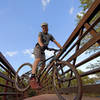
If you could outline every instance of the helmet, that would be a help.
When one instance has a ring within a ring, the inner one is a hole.
[[[41,24],[41,28],[43,26],[48,26],[48,23],[45,22]]]

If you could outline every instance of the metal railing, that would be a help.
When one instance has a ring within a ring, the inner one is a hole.
[[[100,15],[100,0],[95,0],[95,1],[80,21],[79,23],[68,39],[63,46],[63,50],[58,53],[56,58],[60,60],[58,61],[63,61],[63,63],[70,63],[70,65],[76,68],[79,72],[80,76],[82,80],[83,81],[84,81],[84,77],[91,77],[91,75],[95,75],[96,73],[100,73],[100,67],[92,69],[91,70],[86,68],[86,66],[88,66],[92,63],[97,61],[95,60],[100,60],[100,31],[97,31],[96,28],[99,27],[100,27],[100,16],[96,17],[97,14]],[[73,71],[72,70],[67,68],[69,66],[67,65],[63,65],[62,67],[56,66],[56,68],[58,67],[57,72],[61,78],[62,76],[63,78],[62,82],[59,83],[60,87],[59,86],[59,91],[64,91],[64,93],[75,93],[76,91],[76,86],[73,86],[73,82],[75,79],[75,75],[73,75]],[[53,73],[52,75],[53,67],[53,60],[52,63],[49,63],[45,70],[45,71],[41,80],[42,83],[40,84],[43,84],[43,89],[39,92],[42,93],[54,93],[53,80]],[[100,84],[90,83],[88,81],[88,84],[84,84],[84,82],[82,87],[83,93],[87,93],[92,94],[92,93],[96,94],[100,94]],[[92,47],[97,47],[95,48],[99,49],[94,52],[86,53],[91,50]],[[81,68],[82,72],[80,73],[79,69],[80,70]],[[69,74],[69,77],[67,77],[68,76]],[[66,80],[66,76],[67,78]],[[66,83],[66,87],[65,85]],[[83,70],[84,69],[86,70]]]
[[[23,96],[23,93],[17,91],[14,85],[15,74],[16,74],[15,70],[13,68],[6,59],[0,51],[0,100],[12,100],[16,99],[17,100],[22,100]]]
[[[40,81],[43,86],[43,88],[37,92],[40,94],[47,93],[55,93],[54,84],[53,80],[54,74],[54,67],[56,70],[55,74],[57,77],[55,78],[56,88],[59,95],[64,94],[76,93],[78,85],[81,85],[80,88],[82,88],[82,91],[80,91],[80,95],[82,96],[82,93],[96,94],[100,94],[100,84],[95,84],[94,82],[90,82],[84,83],[84,78],[87,81],[85,77],[88,77],[90,80],[89,76],[94,75],[97,73],[100,73],[100,67],[96,68],[90,70],[89,68],[87,71],[86,67],[90,65],[92,63],[96,64],[95,63],[96,60],[100,59],[100,31],[96,30],[99,27],[100,23],[100,16],[96,17],[97,13],[98,14],[100,15],[100,0],[95,0],[95,1],[92,5],[88,10],[87,12],[80,21],[79,23],[68,39],[63,46],[63,49],[57,54],[56,59],[58,61],[62,63],[57,64],[54,66],[55,61],[50,61],[43,71]],[[5,80],[7,80],[3,83],[4,84],[0,83],[0,87],[4,87],[3,92],[0,92],[0,96],[3,96],[3,100],[6,100],[6,96],[9,95],[15,95],[17,100],[18,96],[19,95],[23,95],[18,92],[17,92],[14,86],[14,81],[15,73],[16,73],[12,67],[7,61],[4,56],[0,53],[0,67],[5,71],[1,72],[0,70],[0,77]],[[82,85],[80,84],[77,83],[76,71],[73,72],[73,70],[77,70],[79,75],[80,76],[82,81]],[[96,52],[86,53],[92,49],[94,47],[95,47],[99,50],[96,50]],[[12,92],[6,92],[9,90],[14,91]],[[79,100],[80,100],[80,98],[76,99]],[[63,100],[65,99],[60,99]]]

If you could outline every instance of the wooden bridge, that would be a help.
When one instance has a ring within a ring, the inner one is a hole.
[[[100,73],[100,65],[97,69],[96,65],[95,68],[90,70],[80,72],[79,69],[83,69],[84,68],[90,63],[96,61],[96,59],[99,59],[100,61],[100,31],[97,31],[96,29],[100,24],[100,16],[96,17],[97,13],[98,14],[100,15],[100,0],[95,0],[95,1],[92,5],[88,10],[87,12],[83,17],[77,26],[68,39],[63,46],[63,47],[62,51],[58,52],[56,59],[60,61],[60,63],[56,65],[56,68],[54,65],[54,61],[50,61],[47,65],[43,71],[41,80],[40,80],[43,87],[41,90],[37,90],[36,92],[38,96],[30,98],[27,97],[29,97],[28,93],[29,91],[22,92],[18,91],[15,87],[14,81],[16,72],[15,71],[14,69],[6,59],[0,51],[0,96],[0,100],[15,100],[13,99],[20,100],[45,100],[50,100],[54,98],[54,100],[90,100],[87,96],[86,98],[87,94],[89,96],[91,95],[100,96],[100,84],[97,84],[93,82],[88,82],[88,84],[85,84],[84,82],[84,77],[88,77],[89,76],[97,74],[95,73]],[[86,56],[86,52],[93,47],[97,47],[99,49],[95,52],[89,53]],[[55,67],[56,70],[55,75],[56,75],[55,79],[55,83],[53,79],[54,77],[53,73]],[[100,97],[96,97],[98,98],[91,97],[91,100],[100,100]],[[88,80],[85,79],[87,82]],[[56,93],[57,95],[57,96],[55,95]],[[61,79],[60,81],[58,80]],[[75,97],[73,96],[76,95]],[[63,99],[66,98],[68,99]]]

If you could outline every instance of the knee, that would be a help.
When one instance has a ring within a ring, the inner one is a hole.
[[[42,59],[39,58],[35,59],[35,62],[40,62],[41,60]]]

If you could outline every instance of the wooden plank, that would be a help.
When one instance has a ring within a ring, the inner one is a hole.
[[[14,83],[14,80],[13,80],[9,78],[4,74],[0,72],[0,77],[2,77],[4,79]]]
[[[6,59],[0,51],[0,62],[1,62],[9,69],[11,69],[12,73],[15,75],[16,72],[10,64]]]
[[[24,95],[22,93],[10,92],[0,92],[0,96],[7,95]]]
[[[94,35],[98,33],[93,29],[91,29],[90,33],[92,36],[96,36]],[[91,27],[91,25],[87,23],[85,23],[85,25],[83,26],[85,26],[87,30]],[[100,40],[96,42],[99,44],[100,46]]]
[[[100,84],[96,84],[92,85],[88,85],[84,86],[83,87],[82,90],[83,88],[83,93],[96,94],[100,94]],[[76,93],[77,92],[77,88],[75,87],[67,87],[69,88],[65,88],[59,89],[59,93],[61,91],[65,91],[63,92],[67,94],[70,93]]]
[[[2,84],[0,84],[0,86],[9,88],[14,89],[16,89],[14,87]]]
[[[91,46],[99,40],[100,40],[100,33],[97,34],[85,44],[84,45],[84,46],[80,48],[80,49],[75,52],[76,53],[72,55],[67,61],[69,62],[76,58],[77,57],[85,51]]]

